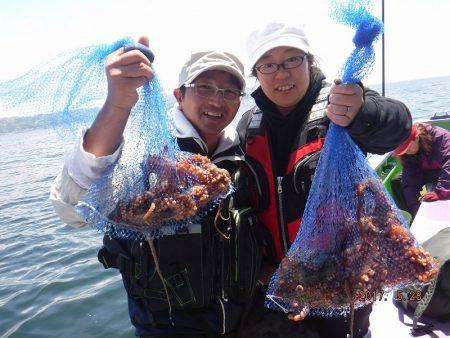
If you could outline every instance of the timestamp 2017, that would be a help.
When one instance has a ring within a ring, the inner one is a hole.
[[[384,290],[365,291],[359,290],[356,293],[356,300],[362,302],[369,302],[367,301],[373,302],[378,301],[387,300],[387,298],[385,298],[385,294]]]

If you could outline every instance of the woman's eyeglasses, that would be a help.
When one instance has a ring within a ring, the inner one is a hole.
[[[309,54],[305,54],[303,55],[291,57],[279,64],[275,63],[269,63],[263,64],[253,68],[263,74],[270,74],[274,73],[280,69],[281,66],[284,69],[291,69],[296,68],[301,66],[304,60],[308,55]]]

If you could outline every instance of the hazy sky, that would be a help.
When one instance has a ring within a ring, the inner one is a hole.
[[[119,0],[0,0],[0,39],[1,47],[0,80],[15,78],[36,65],[66,50],[98,43],[108,43],[125,36],[136,38],[142,35],[149,35],[151,47],[156,55],[155,66],[167,90],[171,90],[177,82],[178,71],[190,52],[201,49],[218,48],[236,53],[246,64],[245,43],[248,33],[268,21],[281,20],[306,24],[313,50],[319,56],[320,65],[329,79],[334,78],[352,49],[353,30],[329,20],[328,2],[324,0],[304,1],[260,1],[231,0],[221,1]],[[386,81],[391,82],[412,79],[450,75],[448,36],[450,32],[450,0],[386,0]],[[365,83],[372,84],[381,82],[381,43],[377,43],[377,66]],[[381,17],[381,0],[374,0],[374,13]]]

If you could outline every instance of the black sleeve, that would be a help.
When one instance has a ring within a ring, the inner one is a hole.
[[[348,131],[353,140],[358,144],[363,151],[372,153],[381,154],[394,150],[400,144],[407,139],[411,131],[412,123],[412,118],[409,109],[401,102],[396,100],[381,96],[376,92],[364,87],[364,103],[359,112],[348,129]]]

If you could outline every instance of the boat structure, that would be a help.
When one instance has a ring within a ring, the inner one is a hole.
[[[371,324],[370,326],[372,338],[383,337],[398,337],[398,338],[415,336],[428,337],[450,337],[450,320],[444,321],[431,318],[424,315],[420,317],[415,326],[414,323],[414,310],[405,308],[397,299],[395,293],[386,297],[381,300],[375,302],[370,319]],[[411,232],[417,240],[419,244],[422,244],[442,230],[450,227],[450,199],[431,202],[422,203],[413,221],[411,219],[408,214],[404,214],[405,220],[409,223]],[[390,153],[382,155],[368,154],[368,160],[372,168],[376,170],[388,192],[392,195],[391,181],[396,175],[402,171],[402,166],[399,158],[395,157]],[[437,126],[450,130],[450,113],[443,113],[441,114],[436,114],[430,118],[413,120],[415,122],[422,122]],[[416,330],[412,330],[414,326]]]

